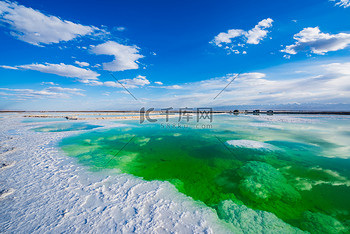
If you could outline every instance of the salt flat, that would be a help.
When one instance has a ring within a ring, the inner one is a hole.
[[[11,152],[1,155],[1,161],[15,165],[0,169],[2,197],[0,201],[0,222],[1,232],[16,233],[73,232],[109,233],[116,232],[129,233],[133,232],[142,233],[150,232],[163,233],[167,232],[196,233],[204,232],[209,233],[227,232],[227,228],[223,222],[218,219],[215,211],[178,192],[170,183],[157,181],[147,182],[129,175],[121,174],[116,171],[108,170],[101,172],[91,172],[88,168],[78,165],[73,158],[67,157],[56,146],[58,141],[64,137],[78,133],[76,132],[68,132],[46,133],[30,131],[34,126],[44,125],[46,123],[21,123],[22,118],[11,115],[1,119],[0,139],[2,148],[16,148]]]

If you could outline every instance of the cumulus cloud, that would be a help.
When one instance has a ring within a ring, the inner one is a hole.
[[[91,35],[95,33],[101,32],[101,30],[93,26],[86,26],[74,23],[70,21],[64,20],[54,16],[44,14],[37,10],[17,4],[16,2],[10,2],[0,1],[0,21],[4,23],[3,25],[8,26],[10,30],[10,34],[18,39],[37,46],[47,44],[58,43],[62,41],[68,41],[81,36]]]
[[[343,7],[345,8],[350,7],[350,0],[332,0],[330,1],[334,1],[337,3],[334,5],[338,6]]]
[[[269,18],[261,21],[252,29],[248,31],[245,35],[247,39],[247,43],[250,44],[259,44],[262,39],[264,39],[269,31],[265,29],[272,27],[272,24],[273,20]]]
[[[138,63],[138,59],[145,57],[139,53],[139,47],[135,46],[136,45],[130,46],[123,45],[113,41],[109,41],[102,44],[92,47],[91,50],[94,53],[98,55],[110,55],[114,56],[113,62],[103,63],[103,69],[110,71],[123,71],[127,70],[138,69],[139,67]]]
[[[130,79],[125,79],[121,80],[121,82],[127,84],[129,86],[144,86],[150,84],[149,80],[147,80],[145,76],[138,75],[136,78]]]
[[[51,87],[40,90],[27,89],[23,89],[0,88],[1,94],[0,92],[0,96],[4,96],[13,97],[17,99],[19,98],[20,99],[25,100],[35,98],[68,98],[72,95],[79,96],[86,96],[80,92],[85,90],[74,88],[73,88]]]
[[[75,64],[79,65],[81,67],[85,67],[90,66],[90,64],[86,62],[75,61]]]
[[[80,68],[72,65],[67,65],[63,63],[58,64],[54,64],[46,63],[44,64],[37,64],[21,65],[13,67],[10,67],[10,69],[14,68],[28,70],[32,70],[39,71],[45,73],[54,74],[65,77],[76,78],[81,82],[83,83],[87,83],[93,80],[98,80],[97,76],[101,75],[97,73],[96,72],[89,69]]]
[[[243,47],[247,44],[259,44],[267,35],[269,31],[267,29],[272,27],[273,20],[270,18],[268,18],[261,21],[252,29],[248,31],[247,31],[240,29],[233,29],[229,30],[226,32],[222,32],[217,35],[210,43],[214,44],[219,47],[223,47],[225,45],[224,49],[229,49],[233,52],[237,54],[240,53],[238,49],[232,49],[235,47]],[[234,39],[238,39],[241,41],[237,42],[232,40]]]
[[[163,85],[163,83],[159,81],[155,82],[154,83],[159,85]]]
[[[103,85],[109,87],[114,87],[123,88],[121,84],[120,86],[120,83],[123,84],[124,87],[129,88],[135,88],[144,86],[150,84],[150,81],[144,76],[138,75],[138,76],[132,79],[122,79],[118,81],[121,83],[111,81],[96,83],[96,85]]]
[[[326,33],[322,33],[318,27],[309,27],[304,29],[298,33],[294,35],[295,43],[286,47],[284,50],[280,50],[283,52],[294,55],[302,51],[309,51],[312,53],[322,55],[330,51],[337,51],[345,48],[350,45],[350,34],[344,33],[332,34]]]
[[[245,31],[244,30],[236,29],[230,29],[232,30],[228,30],[227,33],[222,32],[217,35],[212,42],[213,44],[214,42],[217,46],[221,47],[223,43],[228,43],[226,44],[232,43],[232,39],[234,38],[243,36],[245,33]]]

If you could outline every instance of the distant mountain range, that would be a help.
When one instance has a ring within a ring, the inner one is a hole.
[[[298,110],[319,111],[350,111],[350,104],[327,104],[313,103],[309,103],[299,104],[296,103],[292,104],[282,104],[260,105],[239,105],[225,106],[213,107],[214,110],[251,110],[259,109],[264,110]]]

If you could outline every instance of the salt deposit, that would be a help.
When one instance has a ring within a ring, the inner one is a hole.
[[[257,141],[249,140],[231,140],[227,141],[227,145],[228,144],[235,147],[249,148],[253,149],[257,149],[272,150],[276,148],[272,145],[267,143]]]
[[[33,126],[21,123],[21,119],[13,117],[6,117],[1,119],[0,139],[2,143],[18,149],[12,153],[6,153],[6,161],[17,162],[10,168],[4,168],[0,171],[2,180],[0,191],[3,191],[0,202],[0,232],[17,233],[71,232],[110,233],[120,232],[157,233],[173,232],[190,233],[226,233],[230,230],[217,216],[214,210],[209,208],[178,192],[170,183],[157,181],[147,182],[129,175],[121,174],[112,170],[107,170],[100,172],[91,172],[86,168],[78,165],[74,159],[66,156],[56,146],[58,141],[62,138],[80,132],[37,132],[30,130]],[[115,123],[106,123],[106,125],[115,126]],[[41,126],[46,123],[41,123],[34,126]],[[4,160],[3,155],[0,160]]]

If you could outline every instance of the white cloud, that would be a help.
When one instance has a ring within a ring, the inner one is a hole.
[[[247,44],[259,44],[267,35],[269,31],[266,29],[272,27],[272,22],[274,21],[270,18],[268,18],[261,21],[252,29],[248,31],[247,31],[240,29],[233,29],[229,30],[226,32],[222,32],[217,35],[210,43],[214,44],[219,47],[222,47],[225,43],[226,45],[225,49],[229,49],[237,54],[240,52],[238,50],[234,50],[233,47],[244,47],[246,43]],[[241,40],[242,42],[241,43],[233,41],[232,39],[236,39],[236,38]]]
[[[172,85],[170,86],[164,86],[164,88],[169,89],[183,89],[183,87],[179,85]]]
[[[45,90],[53,92],[63,92],[76,93],[81,91],[85,91],[84,90],[76,88],[70,88],[54,87],[48,87],[50,88],[46,88]]]
[[[18,70],[18,68],[16,67],[4,65],[0,65],[1,68],[14,70]]]
[[[20,65],[15,67],[27,70],[32,70],[39,71],[45,73],[54,74],[65,77],[76,78],[82,83],[86,83],[92,80],[98,80],[97,76],[101,75],[91,70],[82,68],[76,67],[72,65],[67,65],[63,63],[58,64],[54,64],[46,63],[44,64],[38,64]]]
[[[336,74],[341,75],[349,76],[350,78],[350,62],[346,63],[333,63],[325,65],[323,65],[327,72]]]
[[[150,82],[145,76],[138,75],[138,76],[132,79],[122,79],[118,81],[123,84],[124,87],[129,88],[133,88],[142,87],[151,83]],[[102,82],[99,84],[95,84],[98,85],[103,85],[109,87],[113,87],[124,88],[117,82],[112,81],[108,81],[106,82]]]
[[[265,29],[272,27],[272,24],[273,20],[269,18],[261,21],[252,29],[247,32],[245,36],[246,36],[248,45],[249,44],[259,44],[262,39],[264,39],[269,31]]]
[[[81,67],[85,67],[90,66],[90,64],[86,62],[83,62],[75,61],[75,64],[79,65]]]
[[[350,7],[350,0],[332,0],[330,1],[335,1],[337,6],[344,7],[345,8]]]
[[[108,81],[106,82],[102,82],[98,85],[103,85],[109,87],[115,87],[122,88],[122,86],[117,82],[112,81]]]
[[[196,82],[181,84],[182,89],[172,91],[149,101],[148,105],[159,106],[168,106],[177,107],[190,106],[194,107],[203,106],[256,105],[285,104],[292,103],[322,103],[326,104],[333,103],[343,103],[350,104],[350,62],[348,63],[333,63],[321,65],[319,64],[309,65],[303,68],[308,73],[294,73],[293,77],[290,76],[296,68],[290,67],[291,70],[285,70],[283,74],[277,73],[273,76],[260,72],[242,74],[237,78],[222,92],[218,98],[214,100],[215,96],[224,89],[237,74],[230,74],[226,76]],[[272,74],[275,72],[270,70],[268,74]],[[281,79],[281,76],[285,76],[289,78]],[[300,68],[300,63],[296,65]]]
[[[301,51],[311,51],[312,53],[322,55],[330,51],[337,51],[345,48],[350,45],[350,34],[344,33],[332,34],[326,33],[322,33],[318,27],[303,28],[305,29],[294,35],[295,43],[286,47],[285,49],[280,51],[290,54],[296,54]]]
[[[128,93],[126,90],[122,90],[117,92],[118,93],[120,93],[129,95],[129,91]]]
[[[108,42],[101,44],[91,48],[92,52],[98,55],[110,55],[114,56],[113,62],[103,63],[103,69],[110,71],[122,71],[127,70],[138,69],[139,67],[138,63],[138,59],[145,57],[139,53],[139,49],[136,45],[130,46],[123,45],[113,41],[108,41]]]
[[[123,79],[119,81],[124,84],[125,84],[130,87],[144,86],[150,84],[150,81],[144,76],[139,75],[135,78],[131,79]]]
[[[10,34],[18,39],[37,46],[45,44],[58,43],[62,41],[69,41],[80,36],[90,35],[101,30],[92,26],[86,26],[69,21],[60,19],[60,18],[50,15],[46,15],[37,10],[20,5],[15,2],[10,2],[0,1],[0,21],[4,22],[9,28],[11,30]]]
[[[42,82],[41,85],[59,85],[53,82]]]
[[[229,74],[224,77],[214,78],[206,80],[195,82],[189,83],[185,83],[180,85],[160,86],[153,86],[151,87],[157,88],[185,90],[190,90],[197,91],[195,90],[205,91],[212,90],[221,89],[227,85],[231,80],[231,79],[237,75],[238,74]],[[247,79],[247,77],[251,78],[252,79],[259,79],[265,77],[265,74],[261,73],[245,73],[240,75],[240,79]]]
[[[44,64],[33,64],[13,66],[0,66],[7,69],[15,69],[30,70],[39,71],[45,73],[54,74],[60,76],[72,78],[76,78],[79,82],[86,84],[95,85],[100,85],[103,83],[97,78],[101,75],[96,72],[89,69],[77,67],[72,65],[67,65],[63,63],[58,64],[54,64],[46,63]],[[57,85],[52,82],[42,82],[42,84],[44,84]]]
[[[97,68],[102,66],[100,64],[96,64],[91,67]]]
[[[163,83],[159,81],[155,82],[154,83],[159,85],[163,85]]]
[[[155,88],[159,88],[173,90],[177,90],[184,89],[184,87],[180,85],[168,85],[166,86],[157,84],[160,86],[151,86],[149,87]]]
[[[212,42],[216,44],[217,46],[221,47],[223,43],[227,43],[228,44],[232,43],[232,39],[234,38],[243,36],[246,32],[244,30],[236,29],[230,29],[232,30],[228,30],[227,33],[222,32],[217,35]]]
[[[115,30],[120,31],[125,31],[126,29],[126,28],[121,26],[119,27],[115,27]]]
[[[74,88],[50,87],[42,90],[24,89],[16,89],[4,88],[0,88],[0,91],[5,91],[0,93],[0,96],[6,96],[13,97],[16,99],[20,98],[21,99],[25,100],[35,98],[68,98],[72,95],[79,96],[86,96],[80,92],[85,90]]]

